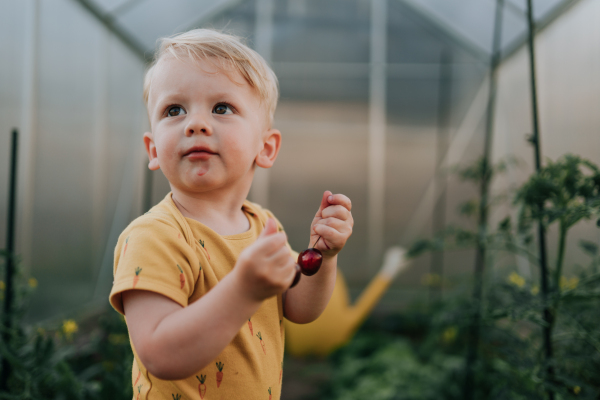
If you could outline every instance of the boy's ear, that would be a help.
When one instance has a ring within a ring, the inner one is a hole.
[[[151,170],[157,170],[160,168],[157,156],[156,147],[153,140],[152,133],[150,132],[144,132],[143,139],[147,153],[149,158],[149,162],[148,167]]]
[[[281,134],[279,130],[275,129],[270,129],[266,134],[263,140],[263,147],[255,159],[256,165],[262,168],[269,168],[273,165],[275,161],[281,145]]]

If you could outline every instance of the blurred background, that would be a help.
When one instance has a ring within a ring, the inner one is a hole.
[[[278,77],[281,93],[274,124],[283,134],[283,146],[274,168],[258,172],[249,198],[272,210],[287,230],[292,247],[299,251],[306,247],[309,227],[324,189],[348,195],[353,201],[354,232],[338,260],[354,299],[379,270],[385,249],[392,246],[410,247],[418,238],[427,237],[451,223],[467,223],[456,211],[460,204],[478,194],[478,187],[462,182],[447,171],[454,165],[469,165],[483,155],[485,134],[491,134],[491,162],[510,156],[520,160],[520,165],[494,182],[493,190],[500,191],[521,184],[534,170],[534,151],[527,139],[532,133],[531,84],[526,0],[169,0],[0,0],[0,226],[6,226],[11,129],[20,130],[17,205],[17,249],[25,274],[38,279],[26,320],[38,322],[105,307],[112,282],[113,250],[120,232],[134,219],[162,199],[170,189],[161,171],[149,172],[141,135],[150,127],[142,98],[143,77],[159,38],[195,28],[214,28],[241,36],[269,62]],[[574,153],[600,164],[600,0],[534,0],[535,50],[542,159]],[[416,258],[395,280],[373,312],[385,316],[428,294],[429,286],[422,284],[434,273],[457,277],[474,271],[475,250],[464,250]],[[598,242],[599,230],[591,223],[575,227],[574,236]],[[525,259],[515,261],[518,274],[531,280],[536,273]],[[567,252],[574,265],[584,255],[575,242],[567,244]],[[508,210],[502,208],[489,216],[497,222]],[[492,123],[488,126],[488,104],[492,104]],[[555,231],[550,231],[550,248],[554,248]],[[0,244],[6,241],[6,231],[1,229]]]
[[[0,189],[5,194],[8,188],[10,131],[15,126],[21,133],[18,190],[17,247],[26,271],[40,282],[31,311],[32,321],[105,303],[112,281],[112,257],[117,237],[128,223],[163,198],[170,188],[160,171],[148,173],[141,135],[149,126],[141,95],[144,72],[159,38],[197,27],[222,29],[240,36],[270,62],[280,81],[281,94],[274,125],[283,132],[283,147],[274,168],[258,175],[250,197],[274,211],[283,224],[295,249],[304,249],[310,224],[324,189],[347,194],[353,200],[354,232],[339,260],[352,293],[358,293],[379,267],[384,249],[392,245],[409,246],[413,240],[432,233],[435,209],[446,221],[437,220],[438,227],[455,219],[457,205],[477,192],[452,180],[436,181],[436,176],[448,166],[472,161],[482,155],[496,7],[494,0],[391,0],[385,1],[351,0],[162,1],[156,0],[1,0],[0,35]],[[536,50],[543,157],[555,158],[570,151],[600,162],[600,112],[600,28],[595,22],[600,15],[598,0],[539,0],[532,3],[538,29]],[[506,0],[503,5],[501,48],[494,126],[493,158],[514,154],[522,159],[527,167],[508,176],[513,184],[533,170],[533,149],[525,140],[532,130],[525,0]],[[422,289],[421,277],[430,271],[430,260],[423,256],[398,278],[381,302],[381,309],[396,309]],[[445,268],[447,275],[471,270],[475,257],[446,255]],[[5,226],[7,194],[0,196],[0,226]],[[0,244],[5,242],[6,230],[0,230]]]

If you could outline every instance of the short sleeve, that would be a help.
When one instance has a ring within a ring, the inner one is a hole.
[[[122,299],[122,292],[129,290],[146,290],[160,294],[174,301],[184,307],[188,305],[188,299],[192,295],[199,271],[199,261],[193,249],[187,242],[179,229],[167,221],[157,220],[147,216],[142,216],[133,222],[121,235],[115,249],[113,286],[109,297],[111,305],[120,313],[124,314]]]

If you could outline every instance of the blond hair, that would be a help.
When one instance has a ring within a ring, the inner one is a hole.
[[[154,60],[146,72],[143,91],[144,100],[147,107],[153,72],[157,64],[163,57],[170,55],[179,59],[184,55],[196,61],[211,59],[217,62],[219,67],[227,71],[236,71],[243,77],[250,86],[256,90],[266,109],[270,123],[272,123],[279,94],[277,77],[262,56],[242,43],[242,39],[236,36],[207,29],[196,29],[170,37],[160,39],[160,45],[154,56]]]

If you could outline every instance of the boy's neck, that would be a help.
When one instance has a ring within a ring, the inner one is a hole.
[[[246,199],[247,192],[234,195],[230,193],[225,197],[221,193],[211,192],[207,193],[193,194],[181,191],[176,188],[172,187],[172,197],[175,204],[184,217],[193,219],[205,225],[213,230],[217,233],[224,236],[242,233],[247,231],[250,227],[249,221],[242,209],[242,205]]]

